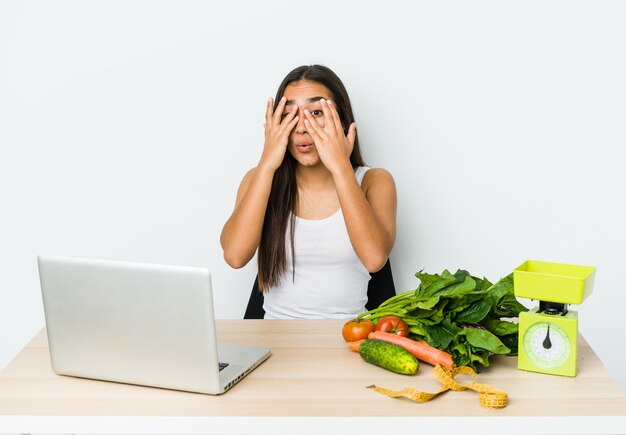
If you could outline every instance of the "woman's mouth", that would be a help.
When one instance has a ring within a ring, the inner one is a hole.
[[[309,143],[305,144],[297,144],[296,147],[299,152],[306,153],[311,151],[314,145],[313,143]]]

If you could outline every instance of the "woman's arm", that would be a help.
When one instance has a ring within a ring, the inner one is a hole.
[[[287,100],[283,97],[274,112],[273,107],[273,100],[269,99],[266,109],[265,138],[264,148],[259,164],[245,175],[238,190],[236,202],[234,210],[224,227],[221,234],[220,241],[226,262],[233,268],[240,268],[246,265],[253,257],[259,245],[265,214],[275,171],[283,161],[287,147],[289,135],[298,121],[297,111],[298,107],[294,105],[291,111],[281,120],[282,114]]]
[[[361,186],[359,186],[351,167],[345,170],[333,174],[334,179],[348,233],[353,247],[357,255],[368,271],[373,272],[380,270],[385,264],[394,245],[396,234],[396,218],[397,198],[395,184],[391,174],[383,169],[371,169],[365,175]]]
[[[257,167],[250,170],[244,177],[238,190],[235,207],[233,212],[225,224],[221,234],[220,242],[224,252],[224,259],[232,268],[240,268],[246,265],[253,257],[259,244],[266,209],[271,187],[274,171],[265,169],[261,167]]]
[[[365,174],[362,185],[358,184],[349,160],[355,140],[356,132],[354,123],[349,127],[347,137],[344,133],[339,116],[332,102],[321,100],[322,111],[324,112],[324,125],[322,126],[305,110],[305,125],[312,136],[321,159],[325,166],[333,176],[349,237],[357,255],[370,272],[378,271],[385,265],[395,241],[396,233],[396,216],[397,198],[394,180],[388,172],[382,169],[372,169]]]

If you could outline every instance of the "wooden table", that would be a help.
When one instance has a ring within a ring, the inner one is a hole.
[[[516,357],[494,357],[492,366],[479,374],[478,381],[509,392],[509,405],[504,409],[492,410],[481,407],[474,391],[447,392],[426,403],[388,398],[365,387],[374,384],[396,390],[410,386],[423,391],[436,392],[441,386],[433,375],[431,366],[422,364],[416,376],[398,375],[369,364],[347,348],[340,334],[342,322],[327,320],[219,320],[218,336],[221,341],[268,346],[274,355],[223,396],[212,396],[59,376],[52,373],[45,331],[41,331],[0,374],[0,433],[202,433],[206,434],[429,433],[597,433],[626,433],[626,396],[588,344],[580,337],[579,373],[576,379],[524,372],[516,369]]]

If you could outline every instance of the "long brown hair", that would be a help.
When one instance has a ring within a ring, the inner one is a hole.
[[[286,152],[282,163],[274,174],[272,185],[264,220],[257,257],[258,261],[258,282],[260,291],[266,291],[280,282],[286,269],[286,245],[285,241],[287,228],[290,232],[292,264],[295,268],[295,257],[293,237],[295,225],[294,212],[298,197],[298,192],[295,173],[297,162],[290,153]],[[355,121],[349,97],[345,87],[339,78],[330,68],[320,65],[305,65],[294,69],[284,78],[277,91],[274,103],[275,110],[288,85],[298,81],[309,81],[318,83],[324,86],[329,90],[344,128],[344,134],[348,133],[349,126]],[[356,168],[365,165],[361,155],[357,134],[350,157],[351,167]]]

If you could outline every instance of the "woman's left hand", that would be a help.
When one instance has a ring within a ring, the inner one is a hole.
[[[352,152],[356,136],[356,124],[352,123],[349,128],[347,135],[344,132],[339,115],[332,101],[322,99],[320,102],[323,114],[323,125],[315,119],[308,110],[304,110],[305,118],[305,124],[309,133],[314,141],[318,154],[322,162],[327,169],[332,172],[338,171],[347,162],[349,166],[349,157]]]

